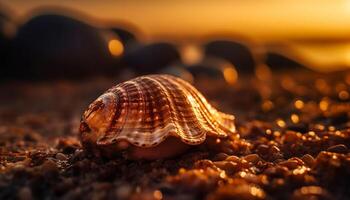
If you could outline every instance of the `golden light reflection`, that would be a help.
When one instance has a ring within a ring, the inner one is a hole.
[[[327,100],[323,100],[319,102],[319,107],[322,111],[326,111],[328,109],[329,103]]]
[[[333,126],[329,126],[328,129],[330,131],[335,131],[337,129]]]
[[[117,57],[123,54],[124,50],[124,46],[123,45],[120,41],[116,39],[113,39],[108,42],[108,47],[111,54],[112,55]]]
[[[291,117],[291,121],[294,123],[298,123],[299,121],[299,116],[296,114],[292,114]]]
[[[338,97],[342,100],[347,100],[349,97],[349,93],[347,91],[343,90],[344,91],[340,91],[338,95]]]
[[[313,131],[309,131],[308,134],[309,135],[314,137],[315,135],[316,137],[316,133]]]
[[[223,178],[223,179],[227,177],[226,173],[227,172],[224,171],[220,172],[219,176],[221,177],[219,178]]]
[[[238,74],[234,67],[230,65],[231,66],[227,66],[223,68],[223,71],[224,77],[226,81],[229,85],[234,85],[236,82],[238,78]]]
[[[273,134],[275,137],[280,137],[281,136],[281,132],[279,131],[274,131]]]
[[[296,175],[300,175],[305,173],[310,170],[310,169],[304,166],[300,166],[302,167],[299,167],[294,170],[293,169],[293,174]]]
[[[271,135],[272,131],[271,129],[266,129],[266,131],[265,131],[267,135]]]
[[[254,186],[250,188],[250,193],[254,196],[258,197],[259,198],[263,198],[261,199],[265,198],[266,195],[265,195],[264,191],[257,187]]]
[[[183,63],[190,65],[193,64],[200,62],[203,58],[203,54],[202,50],[198,45],[192,44],[188,44],[181,47],[180,53],[181,51],[181,56]]]
[[[282,128],[286,126],[286,125],[285,121],[281,119],[277,119],[276,122],[276,124]]]
[[[294,106],[298,109],[302,109],[304,106],[304,102],[300,100],[296,100],[294,104]]]
[[[155,190],[153,193],[153,197],[157,200],[159,200],[163,199],[163,195],[161,191],[159,190]]]

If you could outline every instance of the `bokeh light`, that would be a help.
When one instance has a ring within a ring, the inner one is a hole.
[[[109,50],[112,55],[117,57],[123,54],[124,50],[124,46],[123,45],[120,41],[116,39],[113,39],[108,42],[108,46]]]

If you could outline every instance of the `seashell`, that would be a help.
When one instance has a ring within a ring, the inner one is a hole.
[[[222,113],[218,111],[210,105],[200,92],[184,80],[168,75],[148,75],[136,78],[117,85],[108,90],[94,101],[83,114],[80,129],[82,143],[87,150],[91,150],[109,156],[126,149],[126,155],[133,159],[155,159],[168,157],[176,155],[186,150],[192,145],[197,145],[203,143],[207,136],[214,137],[226,137],[235,133],[234,116]]]

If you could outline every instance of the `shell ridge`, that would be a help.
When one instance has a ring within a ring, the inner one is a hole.
[[[164,135],[166,133],[160,134],[155,134],[156,128],[153,123],[148,129],[146,128],[141,129],[135,126],[135,130],[126,130],[122,133],[115,137],[118,141],[121,138],[129,138],[129,140],[133,140],[133,142],[137,145],[142,145],[149,146],[156,142],[157,142],[157,138],[161,136],[165,138]],[[147,77],[140,77],[135,80],[135,81],[138,86],[138,91],[141,91],[141,89],[138,84],[143,85],[142,91],[145,93],[143,101],[144,101],[143,106],[145,109],[144,114],[143,116],[148,113],[150,116],[146,118],[144,116],[143,120],[147,121],[154,122],[153,112],[154,106],[157,104],[150,99],[152,98],[147,98],[152,95],[151,87],[147,86],[144,79],[150,81],[150,85],[152,83],[156,84],[157,83],[153,80],[155,79],[150,79]],[[141,143],[139,142],[135,143],[135,140],[142,141]],[[164,91],[160,90],[161,93],[164,93]],[[161,96],[167,95],[165,94],[161,94]],[[146,113],[146,108],[149,109]],[[146,102],[148,104],[147,107],[146,106]],[[168,120],[171,120],[170,116]]]
[[[201,106],[202,110],[199,112],[201,112],[203,116],[205,121],[210,125],[210,131],[208,132],[212,133],[216,132],[217,134],[224,136],[228,136],[225,133],[220,130],[217,130],[217,126],[212,122],[216,121],[212,116],[216,113],[212,111],[214,110],[215,112],[215,109],[211,107],[208,108],[209,105],[202,95],[190,85],[186,82],[180,79],[177,79],[178,81],[182,83],[185,88],[194,96],[197,102]],[[205,110],[203,110],[204,107]]]
[[[133,85],[132,89],[136,89],[137,90],[133,92],[133,94],[137,94],[137,96],[129,96],[130,107],[135,106],[132,104],[136,104],[135,108],[131,109],[131,119],[128,119],[129,123],[127,124],[126,125],[125,130],[118,135],[115,136],[115,139],[126,137],[133,138],[140,138],[140,130],[142,127],[142,123],[144,119],[144,115],[146,107],[145,108],[146,101],[145,103],[145,98],[146,98],[141,88],[142,81],[139,81],[139,79],[136,79],[133,81],[129,83]],[[132,102],[130,101],[135,101],[136,99],[136,102]],[[133,100],[130,98],[134,98]]]
[[[147,108],[146,106],[145,109],[144,114],[142,118],[143,122],[149,122],[150,126],[148,127],[142,127],[137,130],[134,130],[135,137],[130,137],[138,140],[143,142],[138,142],[140,146],[141,145],[149,146],[153,141],[152,140],[152,135],[154,131],[153,126],[151,123],[153,122],[154,116],[152,110],[154,109],[154,105],[152,99],[152,91],[150,91],[150,86],[149,88],[148,84],[144,83],[143,91],[146,93],[145,96],[145,102],[143,103],[147,104]],[[137,81],[139,84],[143,84],[143,80],[141,76]],[[149,114],[149,116],[148,117],[145,115]]]
[[[178,134],[179,134],[182,139],[185,138],[186,134],[185,133],[184,127],[178,123],[179,119],[181,119],[182,116],[178,116],[183,114],[182,113],[179,109],[180,109],[180,107],[176,105],[176,98],[173,93],[175,93],[174,92],[170,90],[171,85],[174,85],[168,81],[170,80],[164,79],[160,76],[154,76],[158,83],[163,87],[166,92],[168,101],[169,101],[170,106],[172,109],[172,113],[171,111],[172,117],[172,122],[175,126]],[[166,86],[164,83],[165,80],[168,84]],[[175,89],[174,87],[173,89]]]
[[[202,143],[205,139],[206,138],[205,135],[203,139],[196,142],[190,142],[180,137],[176,132],[175,128],[173,124],[169,124],[164,127],[160,129],[157,129],[154,133],[159,137],[155,137],[159,139],[154,141],[148,145],[144,146],[147,147],[151,147],[155,146],[159,144],[168,138],[172,136],[178,138],[185,143],[190,145],[194,145]],[[136,146],[140,146],[140,144],[136,138],[129,137],[126,135],[122,135],[124,136],[118,136],[116,140],[117,141],[125,140]]]
[[[126,107],[125,120],[122,127],[122,131],[117,135],[115,135],[114,139],[115,139],[120,135],[131,135],[129,134],[133,131],[130,131],[129,126],[134,128],[135,124],[134,120],[131,118],[129,117],[133,114],[132,111],[133,104],[132,99],[133,96],[131,95],[135,95],[135,92],[132,92],[135,88],[138,92],[137,88],[137,84],[136,80],[126,81],[125,89],[127,96],[128,104],[124,107]],[[137,93],[138,95],[140,94],[138,93]]]
[[[179,128],[176,123],[174,119],[173,113],[175,112],[174,104],[172,99],[169,100],[170,95],[171,96],[166,88],[167,87],[164,87],[162,83],[157,80],[154,76],[151,75],[150,77],[144,76],[143,78],[153,81],[161,88],[161,92],[167,102],[167,105],[169,105],[170,117],[170,123],[172,123],[175,127],[176,131],[178,132],[180,131]]]
[[[160,77],[158,78],[163,80],[161,81],[165,81],[167,82],[171,85],[175,85],[177,89],[184,99],[184,103],[185,102],[191,107],[190,112],[185,112],[189,118],[190,119],[194,119],[194,121],[183,121],[186,123],[182,124],[186,127],[186,130],[183,130],[183,139],[187,139],[188,140],[192,142],[190,143],[197,143],[198,141],[202,141],[205,136],[205,131],[202,130],[202,125],[200,121],[199,122],[198,117],[196,114],[197,109],[193,109],[194,105],[192,105],[198,103],[196,102],[191,102],[186,94],[187,90],[182,90],[182,85],[177,81],[170,78]],[[181,114],[180,120],[181,119],[183,118],[186,119],[186,115],[183,115],[183,112],[180,111],[179,114]],[[183,106],[186,107],[186,105]],[[193,141],[196,140],[196,142]],[[182,106],[177,106],[180,107]]]
[[[124,115],[121,123],[118,122],[114,119],[113,123],[115,124],[118,123],[118,125],[121,124],[120,131],[118,134],[115,130],[115,127],[110,127],[110,130],[103,135],[98,138],[97,141],[98,144],[104,144],[111,143],[123,130],[125,125],[128,118],[128,114],[129,106],[130,102],[128,101],[129,99],[129,95],[126,89],[126,87],[129,82],[130,81],[128,81],[121,84],[119,84],[114,88],[116,89],[115,93],[118,91],[120,91],[121,95],[122,100],[123,98],[123,105],[120,111],[120,116]],[[127,101],[124,102],[125,98]],[[127,108],[125,111],[125,107]]]
[[[197,101],[201,102],[203,107],[206,108],[207,112],[207,117],[208,117],[213,121],[217,122],[219,126],[220,127],[214,126],[213,130],[220,128],[222,133],[218,133],[220,134],[218,135],[227,136],[226,131],[232,133],[236,132],[235,131],[234,121],[234,117],[235,116],[226,114],[222,115],[223,113],[220,112],[213,107],[209,104],[201,93],[195,90],[190,84],[185,81],[184,81],[181,79],[177,78],[178,80],[184,84],[186,88],[189,88],[196,91],[193,91],[193,95],[194,94],[200,99]],[[230,123],[232,127],[228,128],[226,127],[225,118],[227,118],[229,119],[231,123]],[[212,118],[212,116],[216,116],[216,119]],[[226,115],[229,116],[231,117],[226,117]]]

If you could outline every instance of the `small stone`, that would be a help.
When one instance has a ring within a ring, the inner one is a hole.
[[[237,163],[240,162],[240,158],[236,156],[232,155],[230,157],[229,155],[226,159],[226,161],[232,161]]]
[[[292,200],[298,200],[317,199],[322,199],[327,200],[334,199],[334,197],[332,197],[328,191],[318,186],[305,186],[295,190],[292,197]]]
[[[118,198],[116,199],[126,199],[131,195],[132,189],[129,185],[122,185],[118,187],[115,191],[116,198],[117,196]]]
[[[61,153],[57,153],[56,155],[56,159],[63,161],[68,159],[68,158],[65,154]]]
[[[229,156],[225,153],[219,153],[217,154],[216,154],[213,160],[220,161],[224,160]]]
[[[254,164],[261,160],[260,156],[257,154],[252,154],[248,155],[242,158],[245,160],[249,162]]]
[[[219,168],[223,170],[228,174],[233,174],[239,170],[239,167],[237,163],[230,161],[217,161],[219,162],[214,162],[215,165]]]
[[[348,151],[348,149],[345,145],[341,144],[337,144],[339,145],[335,145],[328,148],[327,151],[335,153],[347,153]]]
[[[18,199],[21,200],[30,200],[34,199],[32,197],[32,193],[30,188],[28,187],[22,187],[18,192]]]
[[[306,154],[300,158],[304,161],[304,163],[310,167],[314,166],[315,162],[315,158],[309,154]]]
[[[257,154],[264,158],[265,155],[266,157],[269,153],[269,146],[264,144],[262,144],[258,146],[257,149]]]
[[[283,161],[277,164],[287,167],[289,169],[296,169],[299,165],[299,163],[295,160],[290,159],[286,161]]]
[[[46,160],[41,166],[41,168],[43,171],[44,172],[50,173],[51,172],[57,172],[58,170],[57,164],[54,161],[50,160]]]
[[[290,142],[291,143],[296,142],[299,138],[299,137],[296,132],[292,131],[286,131],[284,138],[285,143],[286,142]]]
[[[214,163],[210,160],[206,160],[206,159],[204,160],[200,160],[195,162],[194,167],[195,168],[202,169],[211,168],[215,168],[215,167]],[[181,170],[183,169],[184,171],[183,167]]]

